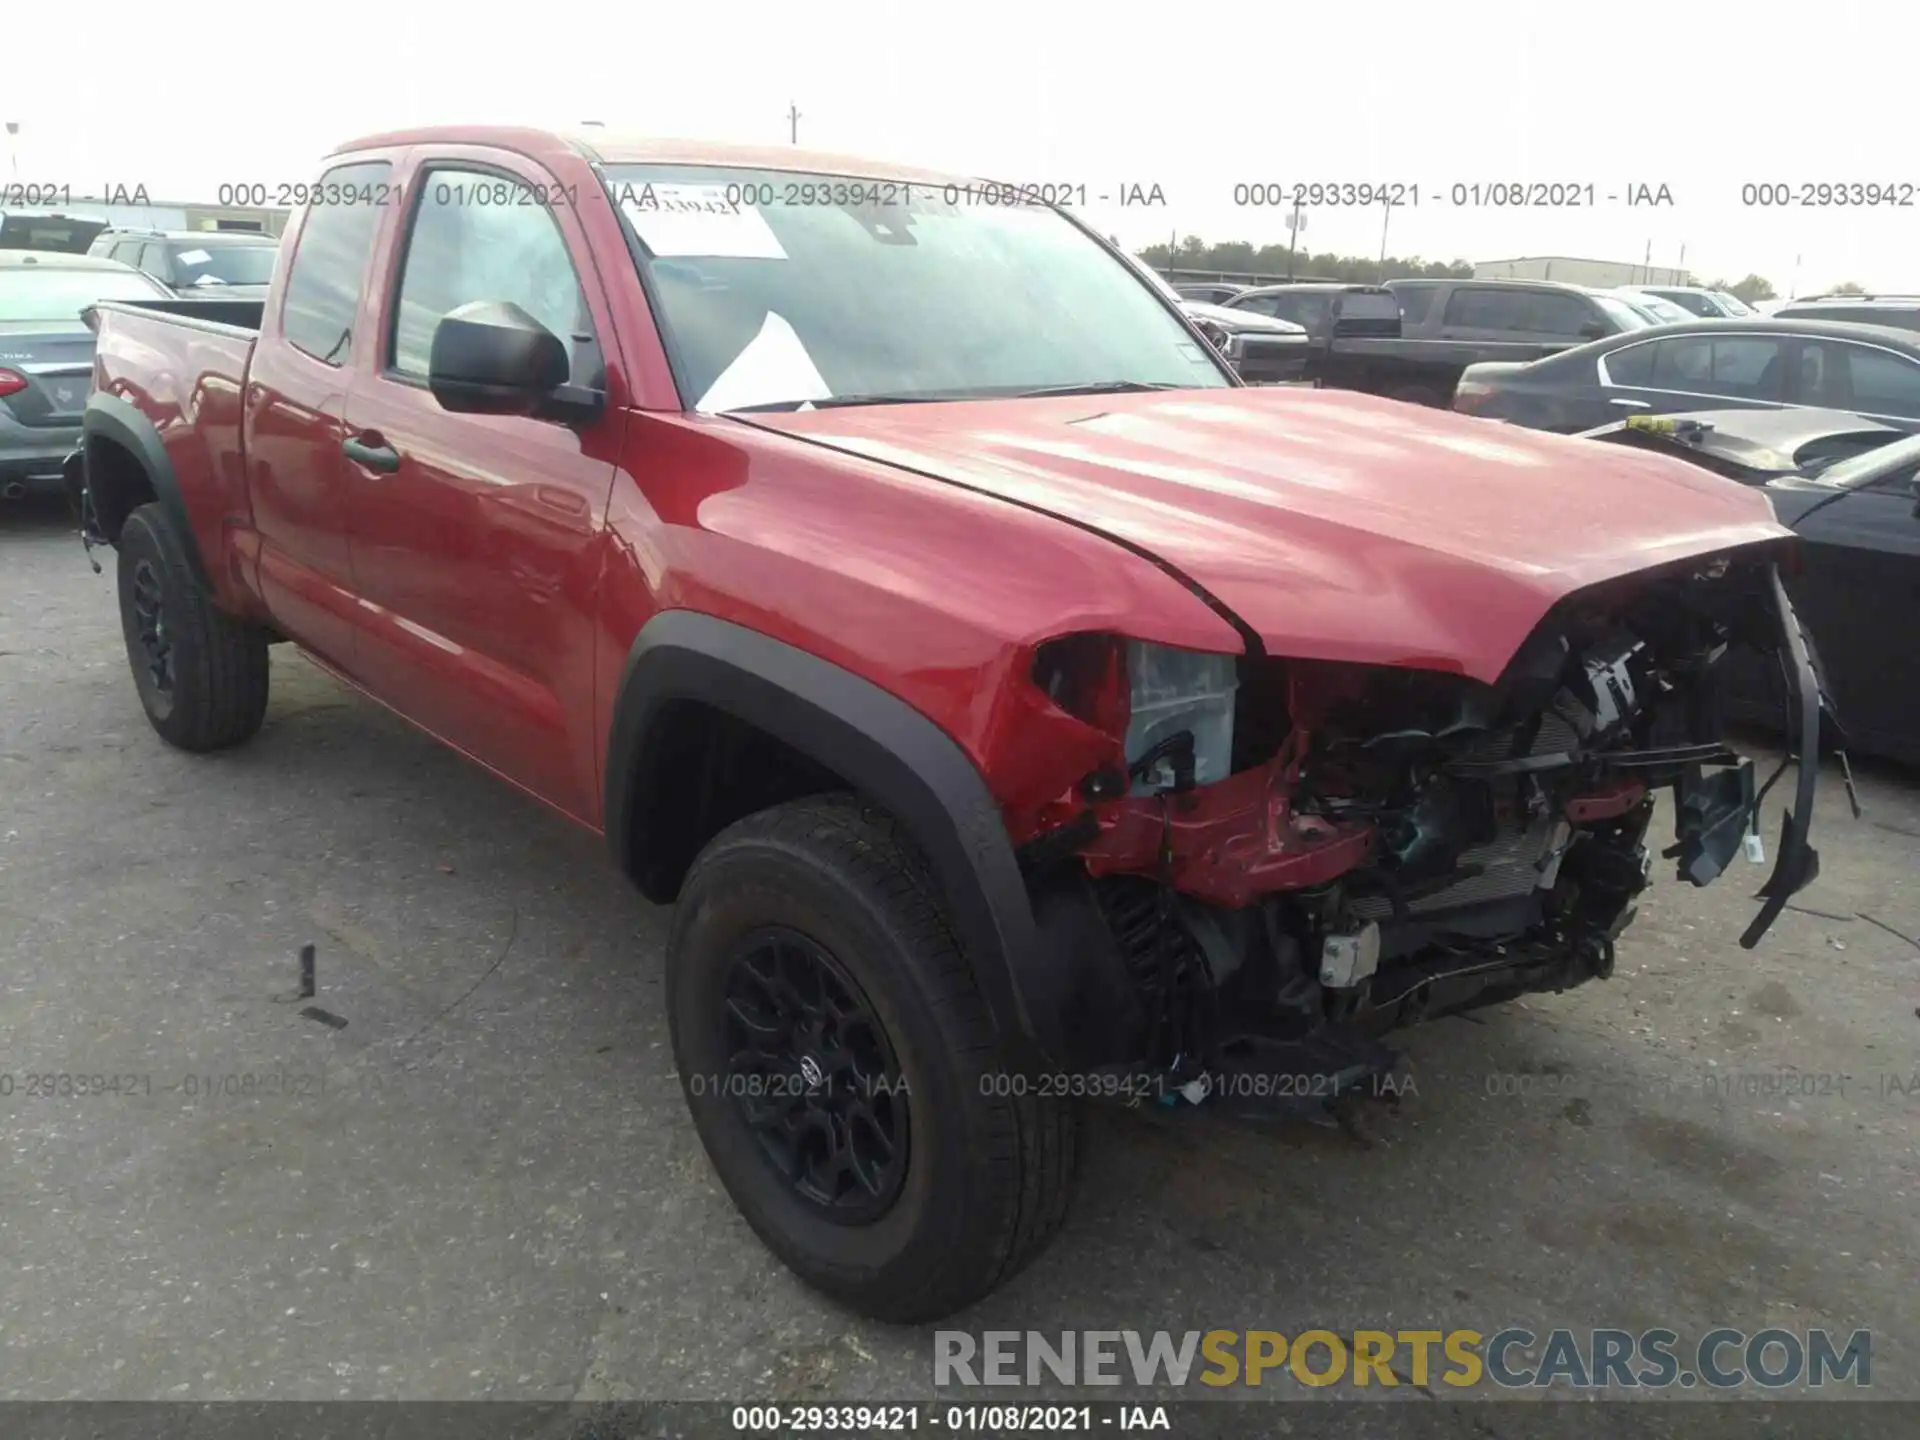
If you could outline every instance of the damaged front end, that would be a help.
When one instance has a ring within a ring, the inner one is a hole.
[[[1644,574],[1571,596],[1546,615],[1494,685],[1435,670],[1253,656],[1203,656],[1102,636],[1076,635],[1039,647],[1033,677],[1052,705],[1109,745],[1070,793],[1032,816],[1021,852],[1040,925],[1058,964],[1041,1001],[1056,1008],[1073,1069],[1134,1077],[1168,1101],[1216,1096],[1238,1110],[1314,1107],[1394,1065],[1378,1036],[1409,1023],[1610,975],[1618,939],[1651,877],[1655,794],[1671,790],[1676,833],[1661,853],[1690,884],[1710,884],[1742,853],[1759,860],[1758,804],[1789,762],[1758,786],[1752,763],[1723,744],[1716,666],[1732,643],[1750,644],[1778,655],[1799,738],[1797,787],[1745,946],[1751,948],[1818,868],[1808,837],[1818,760],[1820,698],[1806,641],[1771,559],[1746,554]]]

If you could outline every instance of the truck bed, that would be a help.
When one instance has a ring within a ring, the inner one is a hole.
[[[263,301],[168,299],[149,301],[106,301],[89,308],[86,319],[97,335],[94,390],[87,404],[89,416],[84,466],[86,484],[92,489],[95,469],[125,463],[115,450],[140,455],[148,473],[162,467],[203,556],[225,556],[230,550],[228,526],[249,524],[242,439],[243,395],[264,310]],[[238,612],[245,606],[229,571],[217,567],[212,577],[217,600]],[[156,457],[142,449],[142,436],[150,443],[157,430],[164,457]]]
[[[109,308],[148,312],[212,325],[222,329],[257,332],[262,325],[265,306],[264,300],[188,298],[176,297],[156,300],[107,302],[98,307],[103,310]]]
[[[1573,348],[1567,343],[1490,341],[1373,336],[1338,336],[1314,344],[1306,364],[1306,376],[1331,387],[1391,395],[1419,389],[1432,398],[1427,403],[1448,404],[1463,370],[1469,365],[1492,361],[1527,362]]]

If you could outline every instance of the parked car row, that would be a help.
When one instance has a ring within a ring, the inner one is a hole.
[[[1452,399],[1455,409],[1539,429],[1573,434],[1620,418],[1627,412],[1658,414],[1717,408],[1819,407],[1861,414],[1903,431],[1920,430],[1920,332],[1874,325],[1777,317],[1707,321],[1628,332],[1530,362],[1477,364],[1463,372]]]
[[[0,246],[0,500],[17,500],[37,491],[59,492],[63,461],[77,443],[93,365],[94,335],[82,321],[82,312],[98,301],[172,299],[183,306],[212,295],[228,301],[264,301],[278,251],[277,238],[249,232],[127,230],[82,221],[78,229],[62,218],[8,216],[13,240],[47,247]]]

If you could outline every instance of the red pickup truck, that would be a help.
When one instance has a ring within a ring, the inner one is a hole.
[[[586,828],[650,899],[679,902],[665,966],[676,1068],[711,1163],[756,1232],[805,1279],[876,1317],[942,1317],[992,1289],[1039,1251],[1064,1217],[1082,1099],[1271,1114],[1365,1090],[1398,1061],[1379,1037],[1415,1020],[1605,976],[1648,873],[1655,795],[1671,790],[1679,877],[1704,885],[1753,842],[1754,768],[1721,741],[1714,667],[1733,641],[1777,652],[1802,733],[1817,733],[1819,690],[1778,574],[1795,544],[1759,494],[1676,461],[1352,393],[1245,387],[1174,304],[1071,213],[982,182],[826,156],[467,127],[375,135],[329,157],[284,242],[266,302],[103,303],[80,462],[87,543],[114,546],[127,649],[145,713],[165,741],[203,751],[244,741],[266,716],[270,645],[281,641]],[[1813,873],[1809,756],[1748,944]]]

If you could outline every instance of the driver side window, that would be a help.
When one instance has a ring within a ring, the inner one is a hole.
[[[473,301],[505,301],[517,305],[566,343],[572,359],[572,383],[600,389],[604,382],[591,319],[562,234],[543,202],[526,185],[495,173],[438,167],[417,178],[418,194],[399,283],[388,365],[399,376],[420,380],[427,378],[434,331],[445,314]]]

